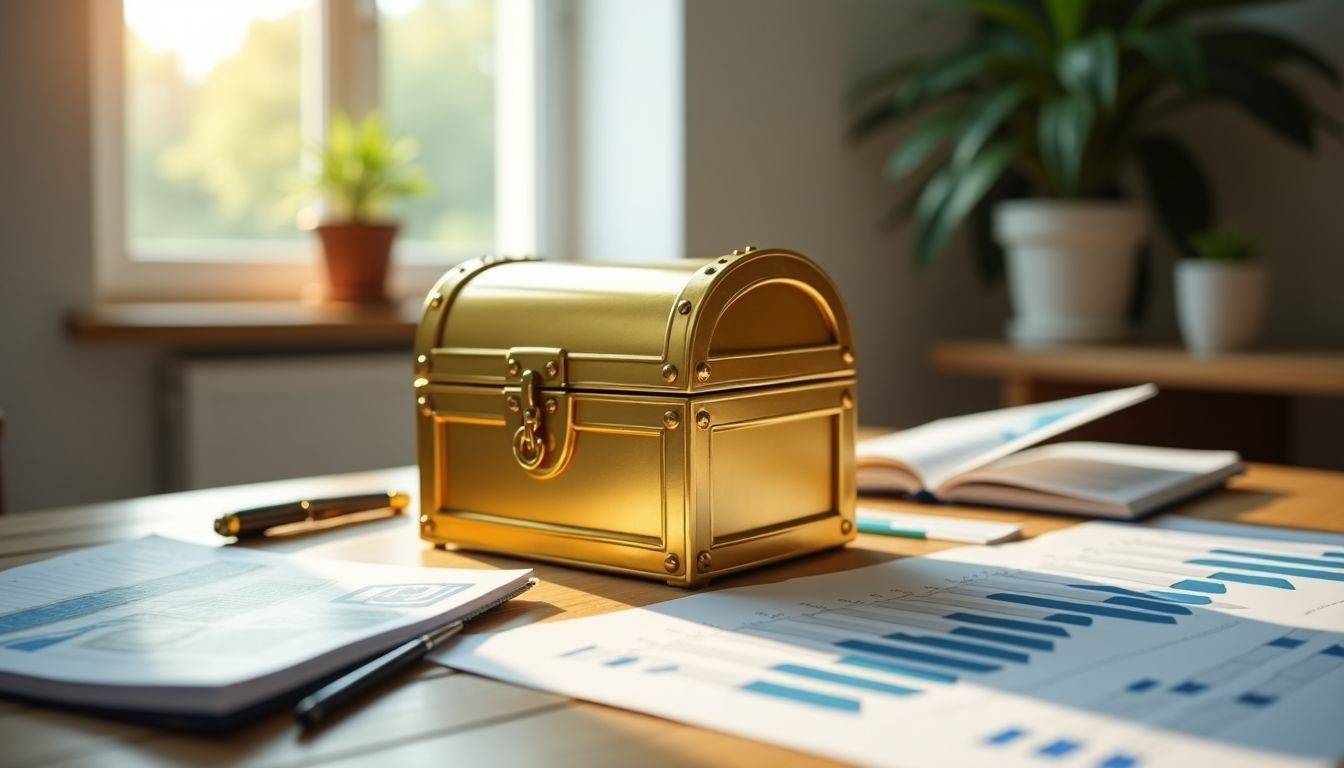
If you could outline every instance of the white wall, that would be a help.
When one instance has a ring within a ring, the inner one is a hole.
[[[569,197],[558,202],[568,208],[568,252],[590,260],[613,261],[681,259],[685,248],[682,224],[684,214],[683,159],[684,92],[681,0],[573,0],[566,22],[572,25],[566,88],[572,100],[560,108],[569,134]]]
[[[0,2],[0,241],[0,407],[7,415],[2,451],[7,509],[24,509],[143,494],[156,490],[160,464],[155,407],[155,352],[146,349],[72,344],[64,333],[64,312],[88,302],[92,295],[91,203],[90,188],[88,20],[86,2]]]
[[[886,141],[854,147],[845,142],[847,89],[857,78],[904,53],[934,48],[955,38],[957,28],[944,22],[930,28],[914,22],[921,4],[860,0],[722,0],[686,3],[686,189],[688,254],[708,256],[747,244],[796,248],[818,261],[836,279],[856,327],[860,420],[873,424],[909,424],[995,402],[997,389],[986,382],[940,380],[927,364],[930,342],[939,337],[996,335],[1007,311],[1001,289],[981,286],[957,246],[923,275],[913,272],[906,230],[885,230],[879,222],[899,195],[883,183],[881,173]]]

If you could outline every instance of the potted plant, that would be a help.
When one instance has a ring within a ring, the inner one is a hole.
[[[321,243],[328,276],[328,297],[335,301],[374,302],[386,300],[385,285],[398,224],[385,218],[385,207],[391,199],[423,195],[429,188],[422,170],[413,164],[419,149],[411,139],[394,139],[389,135],[382,117],[375,111],[357,125],[340,113],[333,117],[325,144],[311,148],[319,163],[307,186],[325,196],[328,216],[315,228]]]
[[[1134,2],[1069,0],[969,0],[953,4],[973,21],[967,41],[947,53],[925,60],[902,62],[859,85],[853,135],[860,139],[881,128],[908,123],[908,130],[890,156],[885,170],[894,181],[913,177],[915,191],[896,212],[913,216],[915,263],[926,265],[968,219],[976,235],[976,254],[987,275],[1001,270],[1004,247],[1014,314],[1008,335],[1025,343],[1117,338],[1128,331],[1137,249],[1148,237],[1148,206],[1177,250],[1193,254],[1193,233],[1210,227],[1215,207],[1206,181],[1191,153],[1162,126],[1172,115],[1192,105],[1216,100],[1232,105],[1295,145],[1310,151],[1321,128],[1339,129],[1279,73],[1284,65],[1299,65],[1337,87],[1340,75],[1324,58],[1289,39],[1210,14],[1255,0],[1147,0]],[[1144,183],[1144,195],[1126,187],[1131,166]]]
[[[1193,255],[1178,261],[1175,272],[1177,316],[1182,337],[1188,349],[1195,355],[1210,355],[1247,347],[1255,342],[1261,332],[1266,296],[1266,276],[1264,268],[1255,257],[1255,245],[1249,238],[1231,229],[1221,228],[1197,233],[1192,237]]]

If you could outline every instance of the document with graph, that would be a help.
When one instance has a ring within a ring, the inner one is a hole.
[[[209,547],[158,537],[98,547],[0,573],[0,692],[79,706],[206,717],[221,716],[259,704],[438,625],[502,601],[524,585],[530,572],[397,567],[294,557],[232,547]]]
[[[844,572],[696,595],[649,607],[466,638],[437,659],[455,668],[863,764],[896,765],[1077,766],[1081,767],[1331,765],[1344,753],[1344,537],[1319,536],[1304,542],[1263,536],[1244,526],[1220,528],[1221,534],[1093,522],[1017,544],[966,548]]]

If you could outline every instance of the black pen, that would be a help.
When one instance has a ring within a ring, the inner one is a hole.
[[[486,611],[525,592],[537,583],[535,577],[507,596],[465,616],[424,634],[370,661],[335,680],[301,700],[294,710],[294,718],[305,728],[314,727],[340,708],[370,692],[381,683],[425,656],[441,644],[459,633],[466,622]]]
[[[410,495],[396,491],[383,492],[331,498],[307,499],[227,513],[214,521],[214,530],[221,535],[242,538],[260,535],[270,528],[307,521],[316,522],[342,516],[387,509],[397,515],[409,506]]]

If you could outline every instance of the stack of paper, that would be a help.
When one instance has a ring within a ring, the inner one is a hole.
[[[235,548],[202,546],[153,537],[104,546],[0,573],[0,692],[80,706],[156,712],[183,716],[222,717],[260,705],[441,624],[497,604],[524,587],[530,571],[460,570],[394,567],[291,557]]]
[[[884,765],[1086,766],[1090,767],[1336,765],[1344,752],[1344,540],[1337,536],[1292,543],[1245,528],[1220,528],[1221,535],[1092,522],[1023,543],[958,549],[856,570],[693,596],[649,607],[468,638],[438,658],[445,664],[515,682],[865,764]]]

